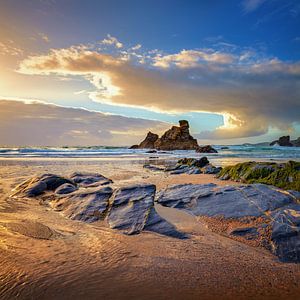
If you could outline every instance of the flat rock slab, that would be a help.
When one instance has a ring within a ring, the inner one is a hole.
[[[185,238],[185,235],[177,231],[174,226],[158,215],[154,207],[154,200],[156,188],[154,184],[146,185],[137,185],[121,188],[116,191],[111,202],[109,211],[107,217],[107,222],[111,228],[121,230],[127,234],[135,234],[139,233],[143,230],[153,231],[165,235],[180,238]]]
[[[69,196],[59,198],[50,202],[51,207],[55,210],[61,211],[63,215],[73,220],[78,220],[86,222],[94,222],[105,218],[109,203],[109,200],[113,192],[112,188],[108,187],[105,187],[98,190],[90,191],[79,191]]]
[[[183,208],[190,211],[197,216],[204,216],[213,217],[220,216],[226,218],[238,218],[250,216],[257,217],[262,216],[267,211],[271,211],[294,202],[294,197],[288,193],[274,187],[260,184],[233,186],[217,187],[213,184],[200,185],[186,184],[181,185],[175,185],[167,188],[159,193],[157,198],[157,202],[165,206]]]
[[[72,174],[71,173],[70,177],[78,186],[83,187],[93,187],[110,184],[111,183],[113,183],[113,181],[100,174],[96,173],[82,173],[76,172]]]

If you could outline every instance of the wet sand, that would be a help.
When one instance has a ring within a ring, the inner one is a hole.
[[[190,239],[180,240],[146,232],[138,235],[128,236],[106,227],[104,221],[91,224],[70,220],[44,206],[40,205],[37,200],[16,200],[8,197],[13,187],[29,177],[37,174],[52,173],[67,175],[75,171],[89,171],[98,172],[114,180],[116,186],[147,182],[156,184],[158,190],[170,184],[179,183],[201,183],[232,184],[228,182],[220,181],[209,175],[169,175],[162,173],[154,173],[142,168],[141,163],[88,160],[64,160],[60,159],[44,160],[0,160],[0,299],[217,299],[296,299],[300,292],[300,265],[282,263],[265,249],[247,245],[212,232],[199,220],[185,212],[156,205],[157,212],[183,231],[190,234]]]

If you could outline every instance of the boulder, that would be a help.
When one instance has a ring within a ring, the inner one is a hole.
[[[196,150],[197,153],[218,153],[218,151],[211,146],[209,145],[205,145],[207,146],[199,146]]]
[[[100,174],[96,173],[84,173],[74,172],[74,173],[70,175],[70,177],[75,183],[81,187],[93,187],[105,185],[112,183],[113,183],[113,181]]]
[[[158,215],[154,207],[154,198],[156,189],[155,185],[135,185],[118,189],[115,193],[111,202],[111,205],[106,220],[111,228],[121,230],[128,235],[140,233],[142,230],[146,230],[155,232],[169,236],[180,238],[185,238],[186,236],[178,231],[174,226]]]
[[[233,166],[228,166],[223,168],[217,176],[220,180],[225,180],[232,179],[230,180],[240,181],[244,183],[261,183],[273,185],[284,189],[300,191],[300,162],[290,161],[289,162],[280,164],[274,163],[246,162],[237,164]]]
[[[270,143],[270,146],[276,145],[276,144],[280,146],[290,147],[294,146],[293,145],[290,140],[290,136],[283,136],[281,137],[277,140],[274,141]]]

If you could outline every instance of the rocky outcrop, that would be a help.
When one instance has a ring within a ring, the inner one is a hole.
[[[135,146],[135,145],[130,148],[132,149],[153,149],[155,147],[154,144],[157,140],[159,137],[158,135],[151,132],[148,132],[148,133],[145,139],[136,147]]]
[[[270,146],[276,145],[276,144],[280,146],[285,146],[292,147],[293,145],[290,140],[290,136],[283,136],[281,137],[277,140],[274,141],[270,143]]]
[[[290,161],[288,163],[279,163],[281,164],[271,163],[247,162],[238,164],[234,166],[228,166],[222,169],[222,170],[218,175],[219,178],[223,180],[228,180],[229,179],[246,183],[262,183],[276,186],[285,189],[290,190],[288,189],[300,191],[300,162]]]
[[[40,203],[49,206],[54,210],[59,212],[64,216],[73,220],[91,223],[96,221],[105,220],[110,228],[119,230],[126,234],[137,234],[143,231],[151,231],[168,236],[182,239],[187,238],[187,235],[179,231],[156,212],[154,205],[154,200],[156,189],[155,185],[138,185],[123,187],[114,191],[109,185],[113,181],[100,174],[88,173],[80,173],[76,172],[71,175],[71,179],[65,178],[52,174],[46,174],[26,181],[17,187],[12,197],[35,197],[40,200]]]
[[[218,153],[218,151],[211,146],[209,145],[205,145],[207,146],[199,146],[196,150],[197,153]]]
[[[148,164],[145,164],[143,167],[149,170],[157,172],[161,171],[168,172],[172,175],[185,174],[190,174],[188,175],[197,174],[202,174],[200,173],[209,174],[216,174],[220,172],[222,168],[220,167],[216,167],[209,163],[207,157],[203,157],[199,159],[191,158],[185,158],[178,160],[176,164],[174,165],[170,165],[166,167],[157,166]]]
[[[145,140],[141,142],[138,146],[134,145],[130,148],[134,149],[138,148],[139,149],[147,148],[161,150],[195,150],[199,147],[196,139],[191,136],[189,132],[189,124],[187,120],[182,120],[178,122],[180,126],[172,126],[172,128],[167,131],[159,138],[158,135],[149,132]]]
[[[172,207],[185,210],[200,218],[210,228],[215,231],[236,239],[247,241],[251,240],[252,245],[263,246],[270,250],[284,261],[300,262],[300,205],[296,202],[300,200],[300,193],[294,192],[287,192],[274,187],[261,184],[246,185],[219,187],[214,184],[199,185],[189,184],[184,184],[180,185],[173,185],[161,191],[157,194],[156,201],[163,206]]]
[[[279,138],[280,139],[274,141],[270,143],[270,146],[279,145],[279,146],[292,147],[300,147],[300,136],[298,139],[294,140],[290,140],[290,136],[283,136]]]

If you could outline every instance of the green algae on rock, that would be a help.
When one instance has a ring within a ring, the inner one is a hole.
[[[291,161],[279,164],[270,162],[248,162],[240,163],[236,165],[223,168],[217,176],[220,179],[225,180],[229,180],[229,179],[246,183],[262,183],[271,185],[282,188],[288,190],[295,190],[300,191],[300,162]]]

